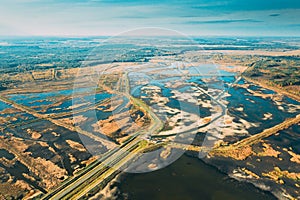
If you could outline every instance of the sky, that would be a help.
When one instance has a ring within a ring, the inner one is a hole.
[[[300,36],[300,0],[0,0],[0,35],[5,36],[15,36],[19,35],[32,36],[80,36],[117,35],[130,30],[146,27],[155,27],[174,30],[187,35],[226,36]]]

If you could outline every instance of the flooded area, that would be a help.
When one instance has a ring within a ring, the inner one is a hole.
[[[87,166],[87,162],[95,155],[101,155],[111,149],[110,144],[122,144],[125,138],[136,132],[143,126],[149,126],[151,120],[144,109],[140,109],[129,96],[120,96],[119,92],[128,90],[133,97],[142,101],[157,114],[159,120],[163,120],[161,132],[143,137],[154,144],[165,143],[191,144],[198,148],[207,145],[211,148],[221,142],[229,144],[259,133],[282,122],[287,118],[295,117],[300,111],[300,103],[280,94],[248,82],[236,74],[220,70],[216,74],[212,74],[210,64],[199,67],[191,67],[184,78],[179,76],[181,72],[171,66],[164,69],[154,68],[145,69],[147,74],[156,73],[152,78],[140,74],[143,70],[128,75],[130,79],[127,87],[113,79],[107,79],[109,83],[121,91],[115,92],[101,90],[97,91],[93,88],[78,88],[75,95],[71,89],[58,90],[42,93],[10,94],[6,97],[20,106],[28,108],[22,111],[23,107],[16,108],[0,101],[0,118],[3,122],[0,126],[1,130],[0,134],[5,134],[7,144],[14,146],[15,141],[23,141],[24,148],[16,150],[23,156],[23,163],[16,162],[16,152],[11,152],[4,146],[0,151],[0,155],[13,162],[8,166],[0,166],[16,177],[37,188],[50,188]],[[198,159],[184,155],[171,165],[154,172],[142,174],[125,174],[118,186],[120,190],[119,199],[164,199],[168,197],[174,199],[222,199],[274,199],[275,197],[265,190],[279,193],[281,189],[273,177],[275,164],[286,177],[291,177],[299,168],[296,163],[300,162],[298,156],[300,150],[298,133],[300,127],[296,125],[291,128],[269,137],[261,143],[254,144],[252,148],[253,153],[243,160],[237,160],[220,157],[208,157],[206,161],[209,165]],[[56,180],[52,182],[38,183],[45,174],[41,172],[41,177],[31,173],[28,178],[22,175],[32,170],[27,160],[31,162],[45,162],[57,170]],[[294,195],[295,181],[288,178],[282,178],[285,184],[284,188]],[[245,175],[245,171],[251,174],[254,179]],[[86,132],[76,132],[75,127]],[[289,161],[288,157],[293,157],[292,165]],[[18,167],[23,171],[16,173]],[[266,156],[265,151],[272,154]],[[187,137],[184,133],[190,133]],[[157,73],[159,69],[163,72]]]
[[[246,199],[252,200],[253,199],[263,200],[272,199],[277,199],[269,193],[263,192],[250,184],[239,182],[218,171],[217,169],[206,164],[202,161],[195,158],[184,155],[170,166],[157,171],[144,174],[127,174],[121,179],[121,183],[118,186],[120,193],[117,199],[128,199],[137,200],[142,199],[149,200],[156,199],[160,200],[169,199],[179,200],[183,199],[196,200],[200,199],[207,200],[213,199],[218,200],[229,199],[233,200]]]

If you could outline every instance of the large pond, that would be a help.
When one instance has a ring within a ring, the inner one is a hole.
[[[263,199],[276,199],[269,193],[264,192],[245,182],[239,182],[230,178],[213,167],[209,166],[199,159],[184,155],[178,160],[169,166],[158,171],[142,174],[125,174],[119,186],[120,192],[118,199],[147,200],[164,200],[168,199],[177,200],[181,200],[185,199],[190,200],[198,200],[227,199],[234,200],[247,199],[251,200],[256,199],[256,200]]]

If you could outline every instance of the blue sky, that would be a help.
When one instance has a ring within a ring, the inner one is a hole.
[[[144,27],[158,27],[176,30],[188,35],[213,35],[266,36],[300,36],[300,0],[186,0],[128,0],[130,1],[122,0],[0,0],[1,5],[0,10],[0,35],[20,35],[71,36],[104,35],[116,35],[121,32]]]

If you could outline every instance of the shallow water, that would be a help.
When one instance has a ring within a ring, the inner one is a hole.
[[[286,118],[295,117],[300,111],[299,109],[295,109],[295,111],[291,112],[288,111],[290,107],[294,106],[299,105],[299,102],[293,100],[285,96],[282,100],[282,106],[285,110],[280,110],[279,108],[271,98],[264,98],[253,95],[243,88],[230,88],[229,91],[230,96],[225,99],[229,102],[228,107],[231,114],[235,116],[239,116],[249,122],[260,124],[258,127],[253,127],[249,129],[250,134],[254,134],[262,131],[267,128],[269,128],[284,121]],[[263,120],[265,113],[272,113],[272,118],[265,120]],[[257,91],[263,91],[262,87],[256,86],[252,86],[251,89]],[[240,107],[244,109],[241,111],[235,110]],[[268,93],[273,92],[272,90]]]
[[[1,101],[0,102],[0,111],[2,111],[8,108],[11,108],[11,106]]]

